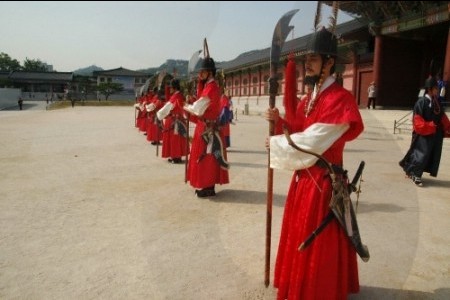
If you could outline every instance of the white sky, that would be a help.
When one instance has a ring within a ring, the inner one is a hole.
[[[317,1],[214,1],[200,2],[192,1],[180,2],[176,1],[164,2],[151,1],[145,2],[105,2],[101,1],[71,2],[38,2],[1,1],[0,6],[0,51],[19,61],[23,65],[24,58],[37,59],[53,66],[54,70],[62,72],[69,72],[92,65],[96,65],[106,70],[121,67],[134,70],[160,66],[168,59],[178,59],[189,60],[194,51],[203,49],[203,38],[207,38],[210,54],[217,61],[230,61],[243,52],[270,47],[274,28],[281,16],[293,9],[301,9],[292,19],[290,24],[296,27],[287,40],[311,33]],[[323,4],[322,23],[327,26],[330,8]],[[338,24],[353,19],[340,10],[338,17]]]

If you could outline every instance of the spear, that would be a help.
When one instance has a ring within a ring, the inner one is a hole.
[[[188,64],[188,68],[187,70],[188,76],[188,80],[192,82],[192,73],[193,73],[198,62],[200,58],[199,56],[202,51],[203,50],[196,50],[191,57]],[[189,113],[187,113],[186,118],[186,148],[185,169],[185,178],[184,180],[186,184],[188,180],[188,169],[189,137]],[[188,89],[188,95],[190,95],[191,91],[191,90]],[[192,86],[193,90],[194,86]]]
[[[289,25],[291,18],[297,13],[299,9],[294,9],[284,14],[279,20],[275,27],[272,40],[272,44],[270,54],[270,68],[269,91],[270,96],[269,99],[269,106],[272,110],[275,106],[275,99],[278,92],[278,83],[277,70],[283,45],[289,33],[294,27]],[[273,170],[270,166],[270,150],[269,148],[268,163],[267,197],[266,226],[266,237],[265,260],[265,286],[268,287],[270,280],[270,261],[271,239],[272,215],[273,189]],[[274,121],[269,121],[269,135],[274,136]]]

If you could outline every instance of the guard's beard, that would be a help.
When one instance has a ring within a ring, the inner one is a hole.
[[[314,86],[319,82],[320,76],[318,75],[315,75],[311,76],[305,76],[304,80],[304,84]]]

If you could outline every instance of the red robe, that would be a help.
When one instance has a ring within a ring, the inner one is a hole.
[[[148,113],[147,130],[147,140],[151,142],[158,142],[162,141],[162,131],[157,122],[156,112],[163,106],[163,104],[156,94],[152,97],[152,98],[151,102],[148,102],[154,104],[156,108],[152,111]]]
[[[184,115],[183,104],[184,106],[184,96],[179,92],[175,92],[170,98],[169,102],[173,104],[173,107],[168,116],[164,120],[164,127],[163,138],[162,153],[161,157],[164,158],[170,157],[171,158],[180,158],[188,153],[187,146],[187,142],[186,138],[175,131],[175,123],[177,120],[185,123],[183,115]]]
[[[191,152],[188,164],[188,172],[187,176],[191,186],[197,189],[207,188],[216,184],[225,184],[229,183],[228,170],[221,168],[215,157],[211,154],[207,154],[199,160],[199,159],[206,151],[206,144],[201,136],[207,127],[205,120],[213,121],[217,121],[220,113],[220,92],[219,87],[216,82],[213,80],[207,82],[204,87],[199,84],[197,100],[203,97],[208,97],[210,102],[206,110],[202,116],[190,118],[196,125],[192,141]],[[222,147],[225,160],[226,158],[226,150]]]
[[[144,96],[143,95],[144,100],[143,105],[143,113],[145,114],[144,121],[145,122],[142,122],[140,127],[140,131],[147,132],[147,130],[149,122],[149,114],[147,111],[145,106],[151,103],[151,100],[153,96],[153,93],[151,92]]]
[[[278,288],[277,299],[347,299],[347,294],[359,292],[359,283],[356,252],[336,220],[332,221],[317,237],[310,246],[301,252],[297,250],[298,246],[318,227],[330,210],[329,206],[332,188],[326,169],[314,165],[306,170],[299,170],[295,172],[292,178],[285,206],[279,245],[275,268],[274,286]],[[319,95],[314,109],[307,118],[304,112],[306,98],[299,102],[296,111],[295,120],[288,124],[291,132],[301,132],[314,123],[338,124],[347,123],[351,127],[322,155],[330,162],[339,165],[343,165],[343,151],[346,142],[355,139],[363,130],[363,123],[355,99],[351,94],[334,82]]]
[[[141,132],[143,127],[145,127],[146,117],[146,113],[145,106],[144,106],[146,103],[146,95],[139,97],[138,101],[140,106],[136,115],[136,126]]]

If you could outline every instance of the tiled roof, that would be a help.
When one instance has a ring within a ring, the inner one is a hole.
[[[15,80],[29,80],[50,81],[72,81],[73,76],[73,72],[38,72],[18,71],[13,71],[9,76],[10,79]]]
[[[230,71],[234,69],[241,69],[247,66],[255,66],[261,64],[265,64],[269,63],[270,57],[270,48],[266,48],[266,49],[249,51],[240,55],[233,60],[226,62],[219,63],[217,67],[225,70]],[[283,47],[282,51],[282,55],[286,55],[291,52],[300,52],[305,49],[308,41],[311,37],[312,33],[305,36],[288,41],[286,41]],[[339,35],[344,36],[367,26],[368,22],[355,19],[355,20],[350,21],[336,26],[336,34]]]
[[[447,11],[448,1],[339,1],[339,9],[353,16],[362,16],[369,19],[370,21],[381,22],[408,17],[412,15],[426,15],[426,12],[440,7]],[[333,1],[323,1],[323,3],[329,6],[333,6]]]
[[[95,71],[93,72],[93,76],[101,76],[99,75],[108,76],[121,76],[140,77],[146,77],[149,75],[148,74],[141,72],[131,70],[120,67],[120,68],[113,69],[100,71]]]
[[[0,71],[0,79],[7,79],[9,76],[10,72],[8,72]]]

